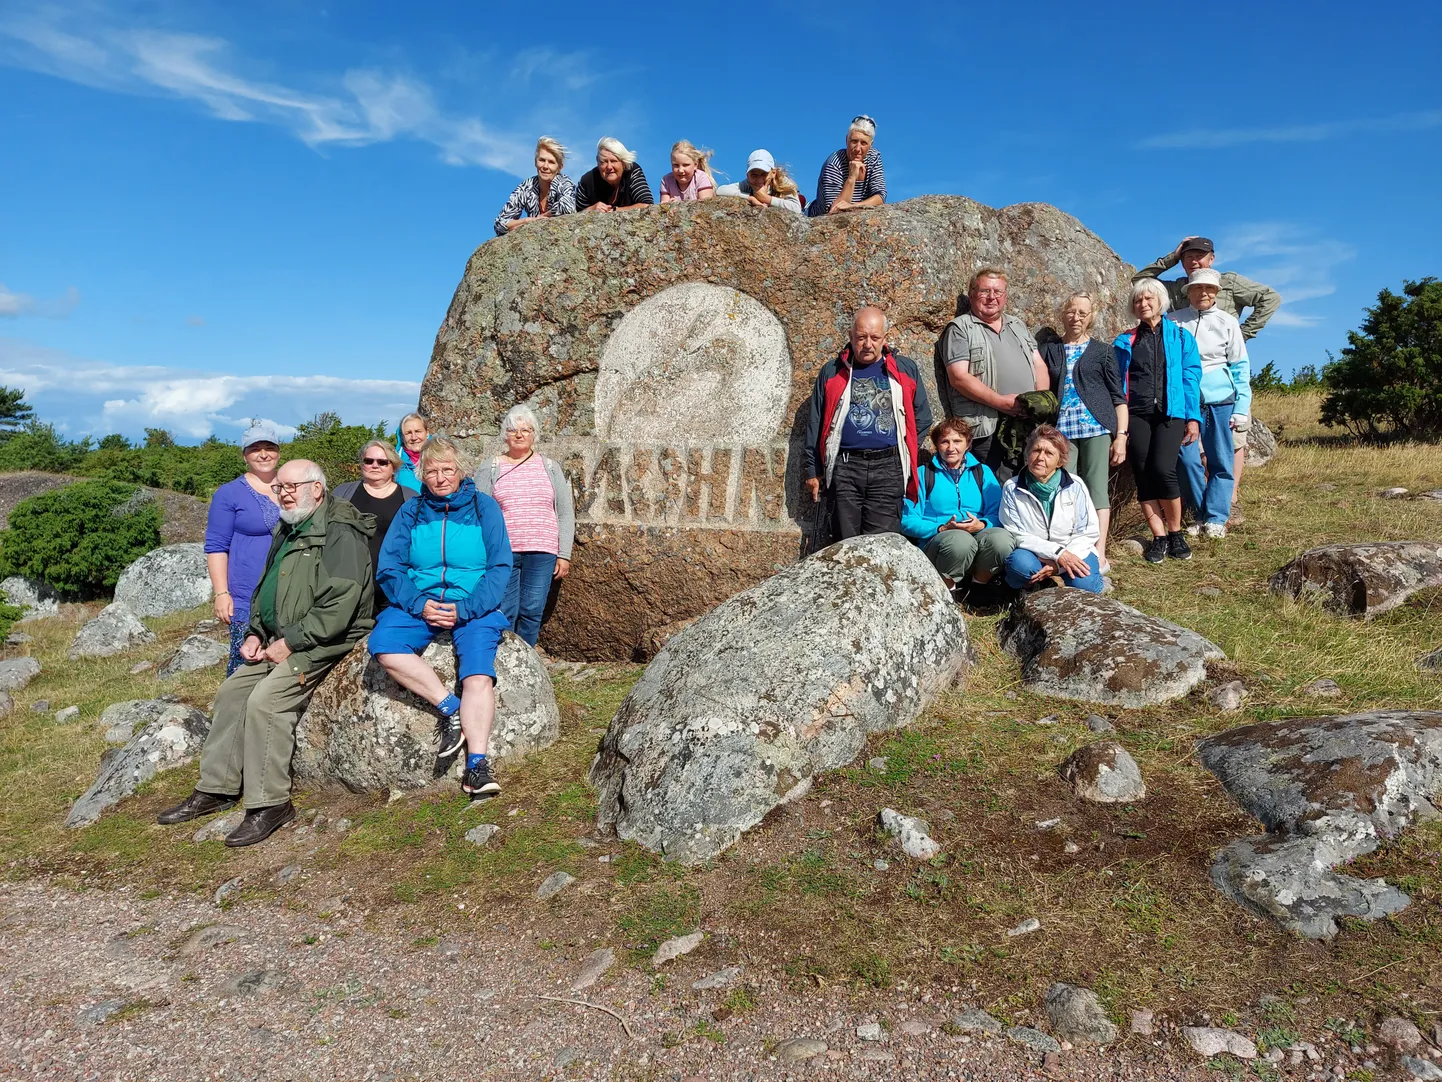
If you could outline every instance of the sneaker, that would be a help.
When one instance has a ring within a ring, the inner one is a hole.
[[[1169,552],[1169,542],[1167,536],[1156,536],[1143,554],[1146,561],[1152,563],[1161,563],[1167,556]]]
[[[1167,548],[1167,555],[1174,559],[1183,561],[1192,559],[1192,552],[1182,532],[1170,533],[1164,540]]]
[[[500,794],[502,787],[491,777],[488,760],[467,769],[462,776],[461,783],[462,790],[474,800],[482,800],[492,798]]]
[[[1193,523],[1185,527],[1185,531],[1186,535],[1196,537],[1201,533],[1203,527],[1199,524]]]
[[[438,717],[436,726],[438,746],[438,758],[444,758],[451,756],[466,742],[461,726],[459,712],[449,716],[442,715]]]
[[[1225,538],[1227,534],[1227,528],[1225,523],[1217,523],[1207,523],[1202,526],[1202,536],[1211,539],[1218,539]]]

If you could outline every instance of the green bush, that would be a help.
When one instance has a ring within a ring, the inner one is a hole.
[[[360,475],[358,459],[361,449],[372,440],[385,438],[384,426],[344,425],[336,414],[327,412],[297,426],[296,438],[282,447],[282,462],[303,458],[315,461],[323,468],[331,487],[349,481],[358,480]]]
[[[43,580],[68,597],[91,597],[111,591],[124,567],[160,544],[160,509],[157,500],[126,506],[140,491],[134,486],[107,481],[86,481],[21,500],[9,517],[9,527],[0,534],[0,576],[21,575]]]
[[[5,436],[0,445],[0,472],[35,470],[54,472],[71,472],[91,450],[89,441],[69,442],[60,438],[53,425],[32,421],[19,431]]]

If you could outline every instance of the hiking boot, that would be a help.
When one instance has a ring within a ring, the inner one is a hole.
[[[1226,537],[1227,533],[1227,527],[1225,523],[1207,523],[1202,526],[1202,536],[1209,539],[1221,539]]]
[[[1155,536],[1143,555],[1146,561],[1150,563],[1162,563],[1169,553],[1169,542],[1167,536]]]
[[[172,825],[190,821],[232,808],[237,804],[238,797],[207,793],[195,790],[180,804],[164,811],[157,817],[157,822],[162,825]]]
[[[1184,561],[1192,559],[1192,552],[1182,532],[1170,533],[1165,540],[1167,548],[1166,554],[1173,559]]]
[[[446,758],[454,754],[465,743],[465,739],[460,722],[459,711],[449,716],[442,715],[438,717],[436,727],[439,758]]]
[[[233,848],[249,846],[265,840],[278,829],[295,818],[295,810],[292,803],[288,800],[281,804],[253,810],[248,809],[242,823],[226,836],[224,844]]]
[[[501,788],[490,774],[488,760],[484,760],[472,767],[467,768],[462,776],[461,783],[462,790],[474,800],[490,799],[500,794]]]

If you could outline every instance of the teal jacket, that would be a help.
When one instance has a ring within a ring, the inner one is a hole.
[[[918,498],[904,500],[901,523],[901,533],[916,544],[924,546],[934,538],[942,525],[954,518],[964,521],[969,513],[984,522],[987,527],[998,527],[1001,487],[990,468],[981,464],[968,450],[960,472],[953,475],[936,455],[921,464]]]
[[[401,464],[394,478],[397,483],[418,492],[422,490],[422,485],[409,456],[405,450],[402,438],[397,434],[395,448]]]
[[[1166,416],[1201,423],[1200,402],[1201,358],[1196,341],[1192,334],[1171,320],[1164,318],[1161,323],[1164,350],[1166,357]],[[1132,357],[1132,347],[1137,331],[1135,327],[1118,335],[1113,344],[1122,379],[1124,393],[1129,393],[1128,372]]]

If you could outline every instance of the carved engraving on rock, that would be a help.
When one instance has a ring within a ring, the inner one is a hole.
[[[792,364],[783,326],[773,313],[754,298],[732,288],[694,282],[675,285],[637,305],[618,324],[603,349],[595,390],[595,434],[603,440],[642,443],[692,442],[765,445],[775,439],[781,427],[792,380]]]

